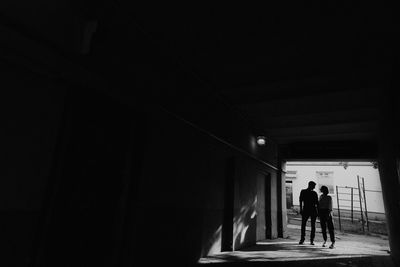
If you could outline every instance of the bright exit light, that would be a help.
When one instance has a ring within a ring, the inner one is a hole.
[[[266,141],[265,136],[257,136],[257,144],[261,146],[265,146],[266,145]]]

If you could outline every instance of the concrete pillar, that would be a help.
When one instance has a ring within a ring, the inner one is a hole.
[[[278,233],[277,204],[277,173],[273,172],[268,174],[265,183],[266,192],[265,195],[265,202],[266,206],[265,210],[266,214],[266,235],[267,239],[274,239],[278,237]]]
[[[257,241],[266,239],[266,199],[265,201],[266,195],[266,179],[268,176],[263,173],[259,173],[257,176],[257,204],[256,208],[257,214],[257,222],[256,239]]]
[[[388,94],[382,101],[379,138],[379,170],[381,182],[389,235],[389,239],[391,255],[396,262],[400,265],[400,183],[398,169],[399,155],[396,146],[398,146],[398,134],[396,115],[393,100]]]
[[[287,219],[286,198],[285,176],[286,170],[286,161],[281,161],[280,163],[280,167],[278,171],[277,184],[277,194],[278,212],[277,210],[278,216],[278,237],[285,238],[287,237]]]
[[[236,166],[237,163],[234,157],[232,157],[227,160],[225,169],[224,200],[223,222],[222,226],[221,245],[221,251],[233,251],[233,235],[234,201],[234,189]]]

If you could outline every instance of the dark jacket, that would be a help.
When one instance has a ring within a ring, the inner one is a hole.
[[[312,214],[317,214],[318,208],[318,196],[316,192],[312,190],[308,189],[301,190],[299,201],[300,199],[300,206],[303,201],[303,210],[302,208],[303,213]]]

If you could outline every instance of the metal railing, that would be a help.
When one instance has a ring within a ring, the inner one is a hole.
[[[349,208],[350,210],[351,223],[354,224],[354,213],[359,212],[361,220],[362,226],[362,230],[365,234],[365,226],[369,232],[369,224],[366,194],[365,192],[380,192],[382,191],[370,190],[366,190],[365,187],[364,178],[357,175],[357,187],[343,186],[336,186],[336,191],[337,205],[339,224],[339,229],[342,230],[341,213],[340,211],[347,210],[342,208]],[[343,206],[344,202],[346,203],[351,202],[348,204]]]

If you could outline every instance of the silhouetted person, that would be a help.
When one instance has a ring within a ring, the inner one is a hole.
[[[334,248],[335,241],[334,228],[332,216],[333,209],[332,206],[332,200],[331,196],[327,195],[329,194],[329,189],[325,186],[321,186],[320,191],[323,193],[320,195],[319,202],[319,215],[322,232],[323,238],[324,240],[323,247],[325,247],[327,239],[327,235],[326,228],[328,227],[330,238],[330,239],[332,243],[329,248]]]
[[[300,199],[300,214],[302,215],[301,234],[301,238],[299,244],[303,244],[305,239],[305,232],[307,221],[311,216],[311,227],[310,244],[314,246],[315,228],[315,222],[318,215],[318,195],[314,190],[316,183],[311,180],[308,184],[308,188],[301,190],[300,196],[299,201]]]

